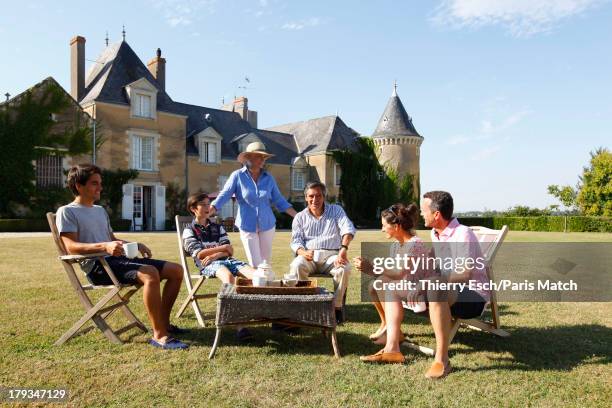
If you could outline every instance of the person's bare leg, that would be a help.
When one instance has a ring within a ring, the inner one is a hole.
[[[384,307],[387,325],[386,336],[386,342],[384,350],[386,352],[400,352],[400,343],[403,339],[403,335],[401,331],[401,325],[404,315],[403,307],[401,301],[395,301],[391,302],[385,302]]]
[[[182,267],[176,263],[166,262],[160,274],[160,279],[167,280],[164,286],[161,298],[161,308],[164,321],[165,327],[169,327],[170,323],[170,316],[172,308],[180,291],[183,278],[183,274]]]
[[[216,274],[215,276],[223,283],[235,284],[234,283],[235,280],[234,277],[228,269],[224,266],[223,266],[218,269],[217,268]]]
[[[140,267],[137,273],[138,280],[143,284],[143,300],[153,331],[153,338],[156,340],[160,340],[167,335],[167,325],[163,316],[160,291],[160,277],[156,267],[145,265]]]
[[[374,333],[370,335],[370,339],[374,339],[378,338],[385,332],[387,324],[386,320],[385,311],[383,305],[380,301],[378,293],[371,284],[369,288],[369,293],[373,304],[379,316],[381,323],[378,329]]]
[[[436,340],[436,349],[434,361],[447,365],[449,360],[448,355],[448,351],[450,339],[451,322],[452,318],[450,311],[450,307],[454,304],[457,298],[457,292],[452,291],[446,292],[438,292],[428,293],[428,299],[435,299],[440,301],[433,302],[429,302],[429,311],[430,319],[434,332]]]
[[[241,268],[240,268],[238,273],[239,275],[248,279],[252,279],[255,269],[248,265],[246,265]]]

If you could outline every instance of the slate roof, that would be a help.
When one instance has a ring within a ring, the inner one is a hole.
[[[412,120],[407,113],[399,97],[394,89],[393,93],[387,104],[385,109],[372,136],[372,137],[405,136],[416,136],[421,137],[416,130],[412,123]]]
[[[84,96],[79,102],[83,105],[90,102],[97,101],[128,105],[129,103],[126,92],[125,86],[144,77],[157,88],[157,109],[163,111],[171,111],[173,101],[161,87],[145,65],[126,42],[122,41],[108,46],[91,66],[86,76]]]
[[[235,159],[239,153],[238,144],[240,137],[252,133],[256,134],[266,146],[267,150],[276,156],[268,160],[270,163],[289,164],[292,158],[298,154],[292,135],[275,132],[268,132],[252,128],[248,122],[242,119],[238,113],[183,103],[173,102],[172,112],[188,116],[187,123],[187,154],[197,155],[198,151],[195,145],[194,136],[207,128],[211,127],[222,136],[221,157],[225,159]],[[205,119],[208,114],[210,119]]]
[[[359,135],[356,131],[346,125],[339,117],[335,116],[330,116],[276,126],[265,129],[269,131],[287,133],[293,135],[300,154],[308,155],[333,150],[340,150],[354,147],[354,141]]]
[[[360,135],[348,126],[338,116],[331,116],[278,126],[263,130],[254,128],[237,113],[173,101],[161,87],[140,59],[126,42],[122,41],[107,47],[86,74],[86,89],[81,104],[97,101],[128,105],[128,101],[125,86],[144,77],[157,88],[157,110],[164,111],[187,116],[187,155],[197,155],[198,151],[193,137],[210,126],[222,136],[221,155],[222,159],[235,159],[238,154],[239,139],[250,133],[256,134],[274,156],[269,163],[291,164],[292,160],[300,154],[322,153],[329,150],[349,148],[354,145],[353,140]]]

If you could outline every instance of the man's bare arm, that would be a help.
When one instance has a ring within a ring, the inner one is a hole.
[[[123,255],[122,241],[117,240],[108,242],[92,243],[83,243],[78,241],[78,234],[75,232],[65,232],[60,234],[60,237],[69,254],[77,255],[81,255],[93,253],[105,252],[110,255],[119,256]]]

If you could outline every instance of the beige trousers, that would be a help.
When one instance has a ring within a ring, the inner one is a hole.
[[[300,280],[305,280],[309,275],[316,274],[324,274],[331,275],[334,283],[334,301],[336,309],[342,307],[343,298],[348,286],[348,282],[351,269],[350,264],[338,267],[334,267],[334,263],[338,256],[338,251],[333,251],[321,250],[321,255],[318,262],[306,260],[303,256],[298,256],[290,263],[290,273],[298,275]]]

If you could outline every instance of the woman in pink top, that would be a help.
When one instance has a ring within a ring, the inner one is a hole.
[[[402,298],[406,299],[408,291],[402,290],[396,291],[376,290],[372,285],[370,292],[373,303],[381,319],[381,324],[377,331],[369,337],[378,344],[385,344],[384,348],[374,355],[360,357],[363,362],[402,363],[406,360],[398,347],[404,336],[401,332],[401,324],[403,316]],[[405,254],[410,258],[419,258],[425,254],[425,248],[421,239],[417,237],[414,230],[416,226],[419,208],[414,204],[406,206],[400,203],[390,207],[381,213],[382,232],[386,234],[386,239],[394,239],[390,251],[390,257],[395,259],[398,254],[403,259]],[[427,273],[423,269],[413,270],[409,267],[408,269],[384,269],[377,281],[385,283],[415,282],[426,277]],[[356,268],[362,272],[371,275],[375,275],[371,261],[358,256],[353,262]]]

